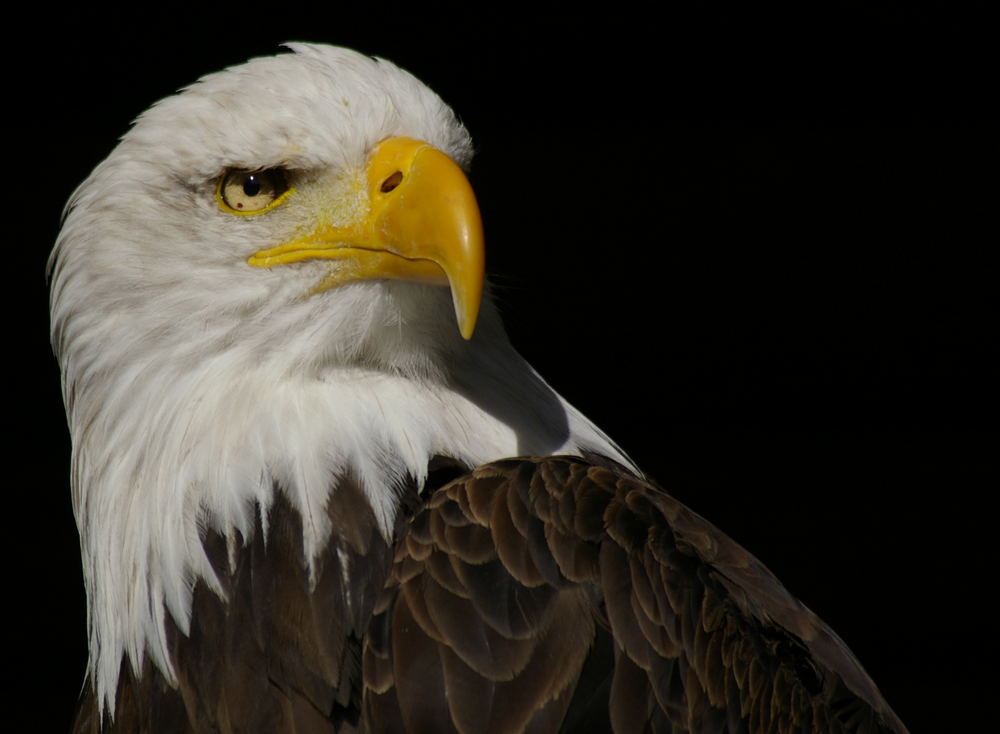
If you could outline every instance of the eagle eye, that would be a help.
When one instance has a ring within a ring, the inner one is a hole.
[[[291,190],[284,171],[279,168],[251,171],[239,169],[231,169],[225,172],[219,181],[216,194],[217,200],[223,210],[237,214],[257,214],[268,210],[280,203]]]

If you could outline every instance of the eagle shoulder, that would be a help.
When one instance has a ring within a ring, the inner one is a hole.
[[[393,566],[364,644],[365,714],[379,731],[761,731],[900,732],[905,730],[848,649],[824,623],[786,591],[764,565],[719,530],[658,487],[609,460],[565,456],[506,460],[485,465],[439,489],[411,519],[405,538],[397,545]]]

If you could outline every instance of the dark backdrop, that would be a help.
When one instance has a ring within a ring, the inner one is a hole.
[[[997,341],[996,234],[996,125],[988,104],[996,91],[981,19],[893,3],[844,3],[813,11],[719,10],[660,16],[620,3],[581,16],[576,9],[515,8],[473,12],[467,3],[365,11],[275,6],[258,13],[233,5],[222,15],[68,10],[17,31],[6,66],[14,160],[6,180],[11,324],[16,332],[7,357],[14,509],[7,518],[12,574],[5,596],[19,611],[12,670],[30,698],[35,731],[66,731],[85,666],[85,613],[68,484],[68,447],[55,364],[48,347],[44,266],[66,198],[145,107],[202,74],[277,49],[285,39],[331,42],[389,58],[422,78],[455,108],[478,144],[472,175],[484,214],[491,272],[513,341],[549,382],[609,432],[653,478],[754,552],[849,643],[913,732],[971,729],[995,680],[994,604],[984,596],[996,578],[991,498],[996,492]]]

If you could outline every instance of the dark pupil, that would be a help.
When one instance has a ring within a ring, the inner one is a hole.
[[[260,192],[261,188],[261,184],[256,175],[252,174],[246,177],[243,184],[243,193],[249,197],[257,196]]]

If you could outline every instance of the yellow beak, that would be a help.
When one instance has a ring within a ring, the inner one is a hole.
[[[376,146],[365,169],[370,209],[366,217],[348,226],[324,226],[312,234],[252,255],[247,262],[254,267],[268,267],[311,259],[344,259],[342,266],[333,272],[316,287],[318,292],[352,281],[375,278],[390,278],[451,287],[459,329],[464,339],[470,339],[474,331],[483,289],[485,262],[482,220],[470,183],[458,165],[444,153],[423,142],[407,138],[390,138]]]

